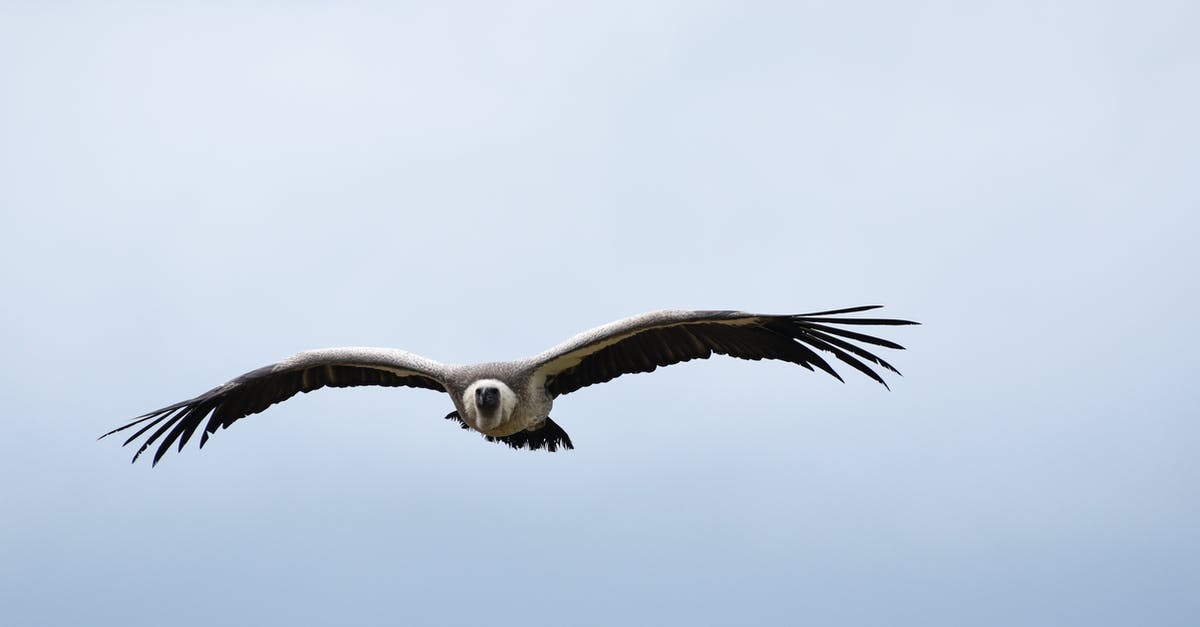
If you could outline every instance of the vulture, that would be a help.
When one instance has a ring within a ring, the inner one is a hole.
[[[446,364],[395,348],[349,347],[309,350],[246,373],[193,398],[146,413],[100,437],[134,429],[123,445],[128,445],[145,436],[133,457],[134,462],[154,444],[153,467],[174,444],[180,451],[199,430],[201,449],[213,433],[296,395],[327,387],[379,386],[420,388],[448,393],[455,409],[444,418],[516,449],[555,451],[574,448],[569,436],[549,415],[555,398],[591,385],[603,383],[625,374],[651,372],[657,368],[717,354],[749,360],[771,359],[789,362],[842,379],[822,354],[831,356],[886,387],[887,383],[873,366],[898,374],[898,370],[864,346],[904,349],[894,342],[844,327],[919,324],[908,320],[851,316],[881,306],[871,305],[792,315],[769,315],[730,311],[661,310],[626,318],[583,332],[535,356],[514,361],[462,365]]]

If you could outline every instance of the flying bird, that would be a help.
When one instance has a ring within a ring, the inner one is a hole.
[[[177,442],[180,451],[203,424],[199,444],[201,449],[214,432],[298,394],[326,387],[382,386],[423,388],[448,393],[456,409],[444,418],[515,448],[556,450],[574,448],[568,434],[548,416],[556,397],[630,373],[651,372],[655,368],[718,354],[749,360],[772,359],[790,362],[814,371],[814,367],[843,380],[819,352],[827,353],[887,387],[885,380],[865,361],[899,375],[893,366],[859,344],[904,349],[897,343],[840,327],[919,324],[908,320],[846,316],[881,307],[872,305],[793,315],[768,315],[731,311],[662,310],[638,315],[591,329],[533,357],[514,361],[463,365],[444,364],[399,349],[354,347],[309,350],[247,373],[194,398],[151,411],[100,437],[139,427],[122,445],[129,445],[148,433],[133,457],[133,461],[157,442],[152,466]]]

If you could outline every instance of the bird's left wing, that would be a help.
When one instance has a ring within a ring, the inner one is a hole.
[[[402,350],[381,348],[348,347],[305,351],[276,363],[244,374],[199,396],[142,415],[125,425],[104,434],[101,438],[141,425],[125,442],[126,446],[146,433],[151,433],[134,455],[133,461],[161,438],[153,459],[155,465],[176,440],[180,451],[204,420],[208,416],[200,441],[200,448],[218,428],[226,428],[236,420],[260,412],[301,392],[308,392],[325,387],[378,386],[404,386],[444,391],[447,366]]]
[[[569,393],[589,385],[605,382],[624,374],[653,371],[658,367],[695,359],[704,359],[715,353],[751,360],[773,359],[791,362],[812,370],[816,367],[841,380],[840,376],[817,351],[828,353],[885,386],[885,381],[866,361],[898,374],[894,366],[858,344],[865,344],[903,350],[896,342],[841,328],[842,325],[906,325],[918,323],[898,319],[850,317],[846,315],[879,308],[872,305],[794,315],[769,315],[730,311],[694,311],[664,310],[627,318],[584,332],[533,358],[535,376],[545,377],[547,389],[555,396]]]

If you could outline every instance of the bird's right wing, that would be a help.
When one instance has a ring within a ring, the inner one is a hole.
[[[305,351],[271,365],[244,374],[199,396],[142,415],[125,425],[104,434],[101,438],[137,426],[142,426],[125,441],[126,446],[149,431],[151,433],[133,456],[133,462],[155,442],[162,439],[152,460],[155,465],[177,440],[180,451],[208,416],[200,441],[201,448],[218,428],[226,428],[236,420],[260,412],[301,392],[308,392],[325,387],[380,386],[404,386],[444,391],[447,366],[399,349],[348,347]]]
[[[547,389],[554,396],[570,393],[586,386],[605,382],[625,374],[653,371],[658,367],[696,359],[704,359],[715,353],[748,360],[773,359],[791,362],[812,370],[816,367],[841,380],[840,376],[817,351],[826,352],[885,386],[886,382],[867,362],[899,374],[891,364],[855,342],[895,349],[904,348],[889,340],[845,329],[839,326],[889,326],[918,324],[908,320],[854,317],[846,315],[876,309],[877,304],[796,315],[769,315],[730,311],[696,311],[664,310],[626,318],[582,333],[530,359],[535,375],[545,377]]]

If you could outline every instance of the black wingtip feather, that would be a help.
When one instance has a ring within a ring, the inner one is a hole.
[[[841,361],[858,370],[870,378],[883,385],[886,389],[891,390],[885,380],[876,372],[868,366],[841,348],[813,335],[808,334],[804,341],[805,341],[820,349],[831,353]]]
[[[888,326],[919,325],[919,323],[913,321],[901,319],[873,318],[835,318],[815,316],[794,316],[798,321],[811,322],[855,325]]]
[[[177,404],[156,410],[137,416],[130,422],[107,432],[97,438],[99,440],[114,434],[133,427],[145,421],[153,418],[164,412],[172,411],[179,408],[182,404]]]
[[[874,363],[898,375],[902,374],[895,367],[879,356],[849,342],[843,340],[835,336],[824,333],[815,329],[808,329],[806,333],[810,336],[816,337]],[[901,349],[904,347],[897,347]]]
[[[820,316],[843,314],[850,313],[854,313],[882,308],[884,305],[864,305],[862,306],[858,306],[832,310],[800,314],[796,317]]]
[[[135,461],[168,429],[172,427],[175,419],[179,416],[177,414],[176,417],[168,420],[143,443],[135,454],[133,459]],[[156,465],[159,456],[156,456],[152,465]]]
[[[160,414],[154,415],[151,420],[140,429],[127,438],[122,444],[122,446],[127,446],[143,434],[157,425],[164,420],[168,420],[171,415],[180,410],[178,409],[171,409]]]

